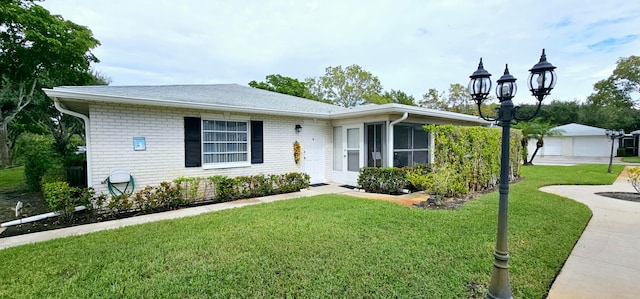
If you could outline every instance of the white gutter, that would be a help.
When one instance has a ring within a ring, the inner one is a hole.
[[[83,119],[85,131],[86,150],[85,154],[87,163],[87,187],[92,187],[92,172],[91,145],[90,124],[89,119],[86,115],[82,114],[63,108],[60,103],[57,97],[53,97],[54,105],[57,110],[63,113]]]
[[[393,140],[394,136],[393,131],[394,125],[403,121],[407,119],[409,114],[407,113],[409,112],[404,112],[403,116],[400,118],[392,122],[388,125],[387,136],[387,148],[388,146],[387,155],[388,153],[387,162],[387,167],[393,167],[393,153],[394,155],[393,146]]]

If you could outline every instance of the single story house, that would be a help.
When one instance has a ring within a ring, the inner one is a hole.
[[[611,152],[611,139],[607,137],[605,133],[606,129],[572,123],[551,128],[554,130],[559,130],[562,136],[550,136],[544,137],[544,146],[540,148],[536,156],[560,158],[567,157],[571,158],[576,157],[609,157]],[[536,139],[530,139],[528,146],[529,159],[536,148]],[[619,144],[616,140],[614,143],[614,156],[616,152]]]
[[[190,177],[229,176],[304,172],[310,175],[312,183],[334,182],[355,185],[361,166],[403,166],[432,161],[432,137],[421,127],[426,124],[490,125],[490,123],[474,116],[398,104],[368,105],[348,108],[235,84],[208,85],[130,86],[64,86],[44,90],[60,112],[82,118],[86,129],[87,183],[99,193],[107,190],[104,182],[114,169],[124,169],[135,179],[136,189],[185,176]],[[294,161],[294,145],[297,140],[302,148],[299,164]]]

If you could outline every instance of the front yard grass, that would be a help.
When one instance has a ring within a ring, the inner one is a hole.
[[[493,192],[465,204],[457,210],[424,210],[376,200],[368,200],[338,195],[315,196],[228,210],[192,217],[129,227],[0,250],[1,298],[138,298],[321,297],[401,297],[455,298],[484,297],[491,273],[495,241],[498,193]],[[523,168],[524,181],[510,185],[510,228],[511,276],[514,298],[539,298],[545,295],[591,216],[590,210],[582,204],[537,190],[540,186],[552,184],[611,184],[624,166],[614,165],[614,174],[608,174],[601,164],[572,166],[532,166]]]

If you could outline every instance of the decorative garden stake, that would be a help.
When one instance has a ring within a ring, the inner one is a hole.
[[[509,74],[508,64],[505,68],[504,74],[497,82],[496,95],[500,102],[496,119],[482,115],[482,103],[487,97],[491,89],[490,73],[485,70],[481,59],[477,70],[471,75],[468,90],[476,103],[481,117],[486,120],[493,121],[502,126],[500,178],[499,185],[499,204],[497,238],[494,256],[493,271],[488,293],[488,298],[512,298],[508,264],[509,258],[507,237],[508,233],[508,203],[509,179],[510,131],[511,121],[531,120],[540,110],[542,100],[547,96],[554,87],[556,83],[555,67],[546,60],[545,50],[543,48],[540,60],[530,71],[528,82],[528,87],[534,97],[538,100],[536,110],[532,115],[520,118],[516,114],[518,107],[513,106],[512,99],[516,93],[517,87],[515,82],[516,78]]]

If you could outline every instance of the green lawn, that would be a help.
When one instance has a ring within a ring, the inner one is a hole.
[[[10,191],[22,189],[26,188],[24,181],[24,167],[13,167],[15,168],[0,169],[0,191]]]
[[[303,297],[390,297],[467,298],[475,295],[473,285],[487,285],[490,279],[495,241],[498,194],[494,191],[453,211],[427,211],[382,201],[361,199],[337,195],[309,197],[222,211],[193,217],[159,222],[0,250],[0,298],[86,298],[93,297],[124,298]],[[514,298],[538,298],[543,297],[591,216],[586,206],[567,199],[537,191],[538,186],[553,184],[610,184],[624,166],[614,164],[615,174],[608,174],[601,164],[573,166],[532,166],[523,168],[524,181],[510,186],[510,226],[511,274]]]
[[[632,163],[640,163],[640,157],[623,157],[622,160],[623,162]]]

